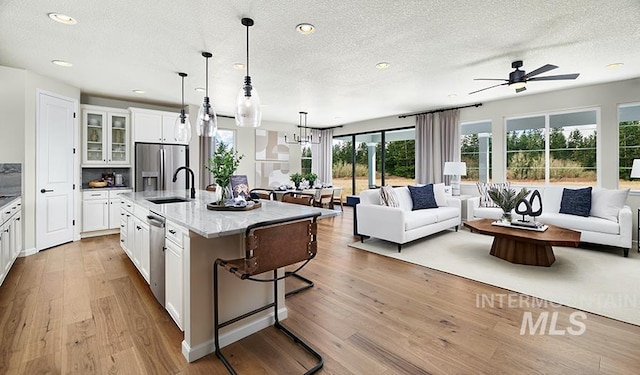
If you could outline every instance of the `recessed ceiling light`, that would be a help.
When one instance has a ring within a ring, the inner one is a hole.
[[[77,23],[77,21],[73,18],[69,16],[60,13],[50,12],[52,13],[48,13],[49,18],[57,22],[62,23],[68,25],[73,25]]]
[[[238,70],[244,70],[246,69],[246,65],[242,63],[234,63],[233,65],[233,69]]]
[[[70,62],[62,60],[52,60],[51,62],[56,65],[64,67],[70,67],[74,65]]]
[[[135,89],[132,90],[132,91],[137,94],[145,94],[146,92],[145,90]]]
[[[314,32],[315,28],[312,24],[306,23],[301,23],[296,26],[296,30],[300,33],[306,35],[310,34]]]
[[[380,62],[376,64],[376,68],[381,69],[386,69],[390,67],[390,63],[388,62]]]
[[[606,69],[616,69],[621,67],[625,64],[623,63],[614,63],[606,65]]]
[[[204,92],[206,91],[205,88],[199,87],[198,87],[194,89],[195,91],[200,92]]]
[[[451,98],[456,98],[457,96],[457,94],[453,93],[451,94],[449,94],[448,97]]]

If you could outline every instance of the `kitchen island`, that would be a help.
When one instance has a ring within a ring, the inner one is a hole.
[[[175,226],[180,226],[185,234],[182,246],[181,280],[172,280],[168,274],[166,281],[167,289],[179,284],[182,298],[182,326],[185,332],[181,350],[186,359],[191,362],[214,351],[213,334],[213,264],[216,258],[230,259],[244,257],[243,240],[245,229],[250,225],[261,222],[295,217],[321,211],[321,218],[339,215],[338,211],[271,201],[261,200],[262,207],[246,211],[213,211],[206,208],[207,203],[214,202],[215,194],[205,191],[198,191],[195,199],[190,199],[187,191],[158,191],[121,194],[122,204],[132,206],[139,211],[149,211],[164,217],[175,235]],[[270,284],[242,281],[227,272],[219,273],[220,289],[220,319],[225,321],[244,313],[272,302],[272,288]],[[221,329],[220,344],[225,346],[273,324],[273,310],[267,310]],[[284,301],[284,284],[280,280],[278,303],[281,307],[278,312],[279,319],[287,318],[287,310]],[[148,200],[158,198],[185,198],[185,202],[158,204]]]

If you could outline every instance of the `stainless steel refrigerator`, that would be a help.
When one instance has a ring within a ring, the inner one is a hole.
[[[175,184],[172,179],[176,169],[182,166],[188,166],[188,146],[184,145],[151,144],[149,143],[136,143],[135,152],[135,191],[179,190],[185,190],[187,187],[187,173],[181,171]]]

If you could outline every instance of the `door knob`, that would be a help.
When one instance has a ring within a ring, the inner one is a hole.
[[[44,193],[48,192],[52,192],[55,190],[48,190],[43,188],[43,189],[40,190],[40,192],[44,194]]]

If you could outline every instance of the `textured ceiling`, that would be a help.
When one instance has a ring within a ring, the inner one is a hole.
[[[188,73],[185,83],[188,104],[200,105],[203,94],[193,90],[205,86],[205,60],[200,53],[205,50],[213,53],[210,63],[209,91],[218,113],[232,115],[236,98],[245,72],[232,69],[233,63],[245,61],[245,30],[239,19],[249,16],[256,21],[250,32],[250,72],[263,104],[263,120],[296,124],[299,111],[308,111],[309,126],[328,126],[437,108],[462,105],[565,88],[640,77],[640,28],[638,24],[640,0],[596,1],[466,1],[462,0],[416,1],[375,0],[356,2],[340,0],[309,0],[232,1],[226,0],[82,1],[2,0],[0,4],[0,65],[25,69],[57,79],[80,88],[83,93],[119,99],[178,105],[180,101],[180,70]],[[560,67],[543,75],[581,73],[576,81],[530,82],[527,91],[519,94],[504,86],[471,95],[467,93],[493,84],[473,78],[508,78],[512,60],[524,60],[524,70],[531,71],[547,63]],[[76,18],[79,22],[71,27],[51,21],[46,15],[50,12],[60,12]],[[303,21],[315,24],[316,32],[301,36],[294,27]],[[64,68],[51,64],[54,59],[72,61],[74,67]],[[391,68],[384,70],[376,69],[375,64],[382,61],[391,62]],[[619,62],[626,64],[620,69],[605,69],[605,65]],[[132,89],[147,90],[145,95],[133,94]]]

